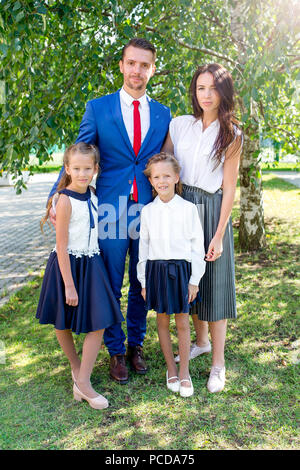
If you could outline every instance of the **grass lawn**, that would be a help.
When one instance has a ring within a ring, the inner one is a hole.
[[[297,338],[297,319],[299,323],[299,285],[296,262],[299,257],[300,218],[299,213],[299,189],[269,174],[264,176],[264,203],[268,246],[264,250],[249,254],[240,252],[237,239],[239,209],[237,201],[233,211],[235,231],[238,320],[229,322],[226,349],[227,382],[225,390],[219,394],[210,394],[206,388],[211,362],[211,354],[192,359],[190,366],[195,392],[193,397],[185,399],[167,390],[165,384],[165,363],[158,342],[155,314],[150,312],[148,318],[148,329],[144,349],[150,368],[149,373],[144,377],[131,374],[129,385],[121,386],[108,379],[109,358],[106,349],[102,349],[92,376],[93,386],[108,398],[111,407],[102,411],[94,410],[85,402],[79,403],[73,400],[71,375],[68,363],[58,345],[52,326],[41,326],[35,318],[35,314],[41,282],[38,278],[16,293],[0,310],[0,339],[4,342],[6,359],[0,363],[0,416],[1,420],[0,449],[116,449],[123,450],[144,449],[148,450],[249,449],[297,449],[299,445],[296,423],[296,401],[298,397],[299,349],[300,342]],[[127,277],[124,284],[123,311],[126,310]],[[173,321],[174,353],[177,349],[175,326]],[[80,351],[84,337],[80,336],[75,339]]]
[[[261,167],[263,171],[292,171],[299,172],[300,170],[300,162],[295,163],[289,162],[279,162],[275,161],[273,162],[264,162]]]

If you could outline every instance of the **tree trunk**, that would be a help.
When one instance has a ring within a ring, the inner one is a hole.
[[[249,118],[248,125],[244,137],[244,143],[243,154],[240,166],[240,217],[239,240],[240,246],[243,251],[251,251],[259,249],[263,247],[265,243],[264,216],[263,207],[262,182],[260,167],[258,162],[259,148],[259,135],[257,111],[256,104],[250,98],[249,110],[245,110],[245,105],[241,97],[239,100],[241,115],[249,114]],[[242,69],[247,62],[247,48],[245,44],[245,40],[243,20],[246,17],[249,6],[248,2],[241,0],[231,2],[231,31],[232,35],[237,42],[239,54],[239,62]]]
[[[260,165],[256,156],[259,149],[259,139],[251,139],[252,130],[251,134],[245,133],[244,138],[244,148],[240,166],[240,213],[239,240],[240,246],[243,251],[252,251],[262,248],[265,244],[264,216],[263,205],[262,182]]]

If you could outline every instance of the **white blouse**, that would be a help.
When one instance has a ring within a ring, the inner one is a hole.
[[[203,231],[198,213],[197,206],[190,202],[185,200],[176,194],[171,201],[165,203],[157,196],[154,201],[145,206],[141,212],[140,234],[139,247],[139,261],[137,265],[137,276],[143,288],[146,285],[145,272],[147,260],[157,260],[184,259],[192,263],[192,271],[189,283],[193,285],[198,285],[205,271],[206,264],[204,260],[205,255]]]
[[[82,201],[70,196],[69,197],[72,209],[68,232],[68,244],[67,249],[68,253],[77,256],[75,257],[87,256],[91,257],[100,253],[98,242],[98,200],[95,194],[91,190],[91,209],[94,221],[94,228],[90,228],[90,215],[87,201]],[[56,252],[56,247],[54,249]]]
[[[182,115],[171,120],[169,128],[170,136],[174,146],[174,154],[181,167],[181,181],[185,184],[200,188],[210,193],[214,193],[221,187],[223,179],[223,165],[225,158],[224,154],[221,162],[216,168],[216,161],[211,154],[215,141],[218,135],[220,126],[218,119],[212,122],[209,127],[203,131],[203,124],[201,119],[197,119],[191,115]],[[242,134],[238,127],[234,126],[236,136]]]

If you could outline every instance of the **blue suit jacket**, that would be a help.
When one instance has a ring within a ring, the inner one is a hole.
[[[145,205],[152,200],[152,192],[150,183],[143,173],[146,164],[149,158],[160,151],[168,131],[171,114],[169,108],[149,98],[150,116],[150,127],[139,152],[136,157],[129,139],[122,116],[120,101],[120,90],[118,92],[89,101],[86,106],[86,110],[81,123],[78,137],[76,142],[83,142],[97,145],[100,152],[100,165],[101,171],[96,184],[96,193],[100,204],[110,204],[115,208],[117,221],[124,208],[119,210],[119,196],[125,196],[127,202],[135,176],[136,178],[138,193],[138,202]],[[62,168],[58,179],[51,191],[50,196],[54,194],[63,170]]]

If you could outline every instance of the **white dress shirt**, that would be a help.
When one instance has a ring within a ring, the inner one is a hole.
[[[120,96],[121,110],[123,119],[128,135],[130,141],[133,147],[133,136],[134,130],[133,113],[134,107],[132,103],[137,99],[128,94],[123,87],[120,91]],[[139,109],[141,121],[141,143],[142,143],[149,129],[150,125],[150,110],[148,101],[146,93],[137,100],[140,102]]]
[[[133,113],[134,107],[132,103],[137,99],[134,98],[125,91],[123,86],[120,91],[120,98],[121,110],[123,119],[128,136],[132,146],[133,146],[134,130]],[[141,145],[149,129],[150,125],[150,109],[146,93],[137,100],[140,102],[139,108],[141,124]],[[131,188],[131,193],[133,193],[133,185]]]
[[[210,193],[214,193],[221,187],[223,179],[223,165],[225,158],[224,154],[221,162],[216,168],[216,161],[211,154],[214,144],[219,132],[220,126],[218,119],[214,121],[203,132],[203,124],[201,119],[197,119],[191,115],[182,115],[171,120],[169,128],[170,136],[174,146],[174,154],[182,169],[180,174],[182,183],[200,188]],[[238,127],[234,126],[236,136],[242,134]]]
[[[205,271],[206,264],[204,260],[205,255],[203,231],[198,213],[197,207],[192,203],[183,199],[176,194],[169,202],[165,203],[157,196],[154,201],[145,206],[141,212],[140,234],[139,247],[139,261],[137,265],[137,276],[143,288],[146,286],[145,272],[147,260],[158,260],[181,259],[191,262],[192,267],[192,271],[189,283],[193,285],[198,285]]]

